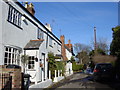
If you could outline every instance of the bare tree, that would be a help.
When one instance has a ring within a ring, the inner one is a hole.
[[[109,51],[109,47],[108,42],[106,38],[100,37],[97,41],[97,46],[96,44],[97,49],[100,49],[103,50],[107,55]],[[94,41],[92,39],[92,46],[94,46]]]
[[[84,64],[86,64],[90,61],[89,56],[86,51],[81,51],[81,52],[77,54],[77,58],[79,59],[79,63]]]
[[[77,43],[73,45],[75,46],[74,47],[75,53],[79,53],[83,51],[87,52],[88,54],[90,52],[92,48],[88,45]]]
[[[80,60],[78,61],[82,64],[85,64],[89,62],[89,52],[91,51],[91,47],[87,45],[78,43],[77,43],[75,44],[74,45],[74,49],[77,55],[75,56]]]
[[[101,49],[107,53],[108,53],[109,49],[108,51],[109,48],[108,47],[107,39],[103,38],[99,38],[98,42],[97,43],[97,47]]]

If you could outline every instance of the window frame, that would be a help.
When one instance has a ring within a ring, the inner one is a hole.
[[[35,68],[35,56],[30,56],[29,57],[28,65],[27,66],[28,70],[34,70]],[[33,57],[34,59],[31,58]],[[31,66],[30,68],[28,67]],[[33,62],[34,62],[34,63],[33,64]]]
[[[39,39],[43,40],[44,38],[44,31],[43,33],[42,29],[38,28],[37,33],[37,39]]]
[[[53,47],[53,41],[51,37],[49,37],[49,46]]]
[[[20,65],[20,50],[12,47],[8,47],[5,46],[4,50],[5,48],[4,53],[4,65],[13,64]],[[7,49],[7,50],[6,51],[6,49]],[[6,57],[6,55],[7,55],[7,56]]]
[[[9,4],[8,3],[9,7],[8,16],[7,21],[19,28],[22,29],[21,27],[22,25],[21,26],[22,19],[21,21],[22,14],[16,9],[11,5]]]

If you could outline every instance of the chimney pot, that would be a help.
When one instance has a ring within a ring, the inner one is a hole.
[[[28,2],[25,2],[25,8],[28,8]]]
[[[34,8],[34,6],[31,2],[29,6],[29,7]]]
[[[35,13],[34,7],[32,3],[28,4],[28,2],[26,2],[25,7],[33,16]]]
[[[71,44],[71,40],[68,40],[68,44]]]
[[[48,30],[52,32],[52,28],[51,28],[50,24],[46,23],[45,25]]]

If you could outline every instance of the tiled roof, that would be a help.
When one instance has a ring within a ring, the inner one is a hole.
[[[69,48],[65,45],[64,44],[65,49],[66,49],[70,52],[71,52]]]
[[[40,46],[44,40],[30,40],[26,45],[24,48],[26,50],[35,49],[39,49]]]

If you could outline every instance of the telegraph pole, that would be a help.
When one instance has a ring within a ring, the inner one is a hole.
[[[94,27],[94,50],[98,49],[97,48],[97,44],[96,37],[96,27]]]

